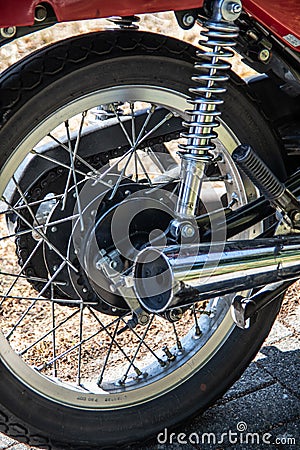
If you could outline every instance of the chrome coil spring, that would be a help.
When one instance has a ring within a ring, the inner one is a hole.
[[[198,73],[191,78],[199,85],[188,90],[194,95],[187,100],[187,102],[194,105],[194,110],[186,110],[186,113],[191,116],[191,120],[187,122],[183,122],[183,126],[188,127],[188,132],[182,133],[182,137],[187,139],[186,144],[180,144],[178,147],[186,153],[197,155],[203,155],[214,149],[215,145],[212,140],[216,138],[218,134],[213,130],[219,126],[219,121],[215,119],[222,113],[216,108],[223,103],[223,99],[218,96],[226,92],[226,88],[220,85],[230,79],[226,72],[231,68],[231,64],[220,59],[232,57],[235,53],[229,48],[235,46],[235,40],[238,36],[239,29],[232,23],[209,21],[204,24],[206,30],[201,31],[201,36],[206,37],[205,41],[200,40],[199,44],[208,49],[206,50],[199,49],[196,54],[199,59],[194,66]]]

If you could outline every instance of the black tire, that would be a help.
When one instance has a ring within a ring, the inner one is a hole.
[[[259,349],[268,334],[278,312],[281,299],[277,299],[257,315],[257,319],[250,329],[244,331],[234,328],[223,344],[199,370],[171,391],[141,404],[124,408],[103,411],[70,407],[44,397],[23,383],[4,362],[0,352],[0,430],[32,445],[42,445],[46,448],[63,447],[104,448],[144,441],[156,435],[165,428],[171,428],[206,409],[238,379]],[[114,31],[75,37],[48,47],[30,56],[5,72],[0,81],[1,94],[0,171],[25,136],[50,114],[57,110],[68,101],[98,89],[130,84],[141,85],[153,84],[187,94],[193,69],[195,48],[176,40],[146,33]],[[267,121],[261,114],[258,107],[247,95],[247,87],[233,74],[226,95],[223,119],[241,141],[249,143],[282,179],[285,175],[279,146]]]

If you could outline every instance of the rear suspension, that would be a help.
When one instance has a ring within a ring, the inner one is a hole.
[[[213,160],[213,155],[209,152],[216,147],[213,141],[218,137],[215,130],[219,125],[218,117],[222,114],[218,108],[223,102],[221,95],[225,93],[226,89],[223,85],[229,78],[227,72],[232,66],[220,58],[228,58],[234,56],[231,48],[235,46],[235,42],[239,31],[233,22],[237,19],[241,11],[241,1],[217,0],[212,3],[212,12],[211,19],[203,23],[205,30],[201,31],[201,35],[205,39],[198,42],[207,50],[199,49],[196,54],[198,59],[194,66],[196,73],[191,80],[197,84],[189,89],[192,96],[187,100],[194,108],[186,110],[186,114],[191,118],[182,124],[189,130],[181,135],[186,139],[186,143],[179,145],[182,161],[181,182],[176,211],[178,219],[173,224],[173,230],[177,230],[177,235],[181,223],[186,219],[194,217],[196,212],[200,191],[206,165]]]

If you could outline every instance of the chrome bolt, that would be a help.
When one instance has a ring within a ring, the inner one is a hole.
[[[188,225],[184,225],[181,230],[181,235],[186,238],[190,238],[194,236],[195,234],[195,230],[193,226],[186,224]]]
[[[116,289],[115,285],[112,284],[108,287],[110,287],[110,291],[113,293],[116,293],[117,291],[117,287]]]
[[[38,22],[40,22],[44,21],[47,17],[47,9],[42,5],[38,5],[35,10],[35,20]]]
[[[129,190],[127,190],[123,193],[127,196],[129,196],[131,193],[131,191]]]
[[[58,269],[58,266],[56,265],[53,266],[53,270],[55,273]]]
[[[293,220],[298,223],[299,221],[300,223],[300,212],[296,212],[294,215]]]
[[[85,286],[82,290],[83,293],[87,293],[88,291],[88,290]]]
[[[104,261],[100,260],[96,262],[96,269],[98,270],[102,270],[103,262]]]
[[[149,321],[149,316],[145,314],[141,315],[140,314],[138,321],[140,325],[146,325]]]
[[[228,11],[234,14],[238,14],[242,11],[242,7],[241,4],[237,3],[229,3],[228,6]]]
[[[110,266],[112,269],[116,269],[118,264],[116,261],[112,261],[110,262]]]
[[[173,354],[171,352],[166,344],[165,344],[162,349],[165,354],[167,357],[168,361],[174,361],[176,358],[177,357]]]
[[[51,232],[53,232],[53,233],[57,232],[57,227],[53,226],[52,228],[51,226]]]
[[[126,286],[126,282],[125,282],[124,278],[122,278],[114,284],[111,284],[110,286],[110,290],[114,293],[118,291],[118,289],[123,287]]]
[[[1,28],[0,31],[1,36],[5,38],[12,38],[16,33],[16,27],[8,27],[4,28]]]
[[[233,1],[227,0],[223,0],[221,4],[221,14],[223,19],[231,22],[236,20],[239,16],[242,11],[242,7],[241,2],[240,0]]]
[[[184,26],[189,27],[193,25],[194,25],[195,21],[195,19],[192,15],[187,13],[188,14],[185,14],[182,18],[182,22]]]
[[[232,176],[228,173],[227,172],[225,181],[230,184],[233,184],[233,180]]]
[[[268,49],[264,49],[260,51],[258,57],[259,60],[264,63],[268,61],[270,57],[270,51]]]

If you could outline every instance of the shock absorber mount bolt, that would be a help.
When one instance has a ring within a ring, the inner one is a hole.
[[[181,230],[181,235],[186,238],[190,238],[194,236],[195,234],[195,230],[193,226],[187,224],[183,226]]]

